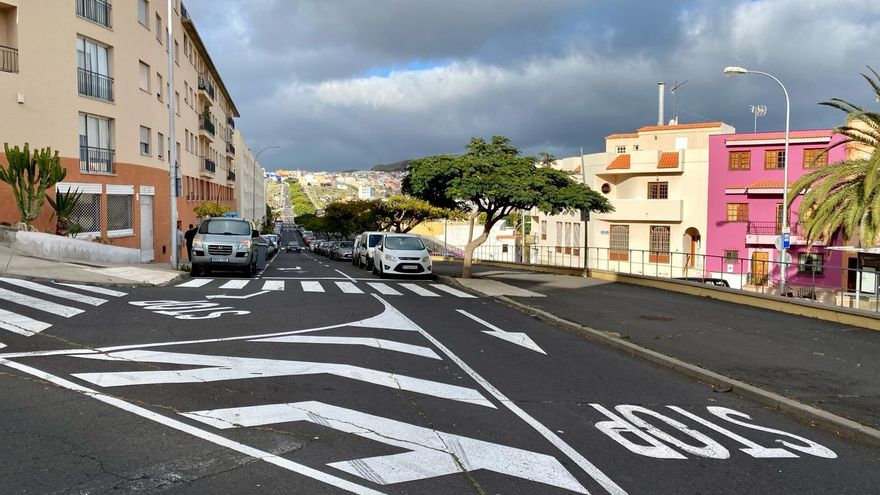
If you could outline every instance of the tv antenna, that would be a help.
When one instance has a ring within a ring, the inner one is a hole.
[[[676,81],[673,86],[670,90],[673,96],[673,120],[675,124],[678,124],[677,103],[677,90],[684,85],[688,81],[686,80],[680,83]]]
[[[754,115],[754,132],[757,133],[757,121],[758,117],[762,117],[766,115],[767,111],[766,105],[751,105],[750,108],[751,111]]]

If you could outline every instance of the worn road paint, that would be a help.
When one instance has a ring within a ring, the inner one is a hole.
[[[476,298],[476,296],[443,284],[429,284],[436,289],[461,298]]]
[[[225,283],[218,288],[223,289],[233,289],[235,290],[242,289],[249,284],[250,280],[248,279],[238,279],[236,280],[230,280]]]
[[[421,296],[430,297],[440,297],[439,295],[426,289],[422,287],[417,284],[409,283],[402,283],[399,285]]]
[[[491,329],[491,331],[482,331],[484,333],[523,347],[542,354],[546,354],[529,336],[524,333],[518,332],[509,332],[501,329],[459,308],[457,312]]]
[[[29,317],[5,310],[0,309],[0,328],[27,337],[29,337],[46,329],[52,326],[51,324],[29,318]]]
[[[342,292],[348,294],[364,294],[354,283],[350,282],[334,282]]]
[[[102,387],[175,383],[192,383],[288,376],[326,374],[392,388],[493,408],[493,404],[474,389],[366,368],[344,364],[234,357],[137,350],[110,353],[77,355],[73,357],[98,360],[173,364],[189,366],[206,366],[197,369],[80,373],[72,375]]]
[[[204,286],[213,281],[213,279],[192,279],[184,283],[176,285],[176,287],[191,288],[196,288]]]
[[[64,290],[53,287],[35,283],[27,280],[0,277],[0,281],[23,288],[59,298],[70,300],[76,302],[93,306],[99,306],[107,302],[108,300]]]
[[[56,282],[56,284],[91,292],[104,295],[115,297],[123,297],[127,295],[127,293],[106,288],[94,286],[78,284]]]
[[[797,458],[797,455],[782,448],[776,448],[764,447],[722,427],[704,419],[681,408],[676,406],[668,406],[666,407],[708,428],[724,435],[746,446],[739,450],[755,458]]]
[[[210,302],[206,300],[192,301],[160,300],[156,301],[130,301],[129,304],[141,307],[147,310],[152,311],[158,314],[173,316],[177,319],[188,320],[192,320],[211,319],[218,318],[226,314],[234,316],[240,316],[250,314],[250,311],[240,310],[236,310],[231,306],[219,306],[219,303]],[[208,314],[202,315],[196,315],[190,313],[206,312],[207,310]],[[221,296],[228,298],[245,298],[234,296]]]
[[[702,433],[688,427],[684,424],[674,419],[642,406],[634,405],[618,405],[614,409],[630,422],[647,433],[690,454],[711,459],[730,459],[730,452],[720,444]],[[671,427],[681,435],[676,436],[669,434],[643,418],[643,416],[649,416]],[[694,445],[678,438],[680,436],[689,437],[697,441],[700,445]]]
[[[271,291],[263,290],[258,292],[246,295],[239,296],[221,295],[206,295],[205,298],[208,299],[248,299],[257,296],[269,293]]]
[[[349,280],[349,281],[354,282],[357,280],[340,270],[336,269],[333,271],[335,271],[341,275]]]
[[[84,310],[55,303],[30,296],[14,292],[4,289],[0,289],[0,299],[35,309],[67,318],[83,313]]]
[[[373,282],[369,282],[366,284],[376,290],[383,295],[402,295],[400,292],[392,288],[384,283]]]
[[[162,415],[125,401],[79,385],[59,377],[25,365],[0,358],[0,364],[9,367],[54,384],[79,393],[120,409],[171,428],[262,461],[358,495],[386,495],[381,492],[353,483],[349,481],[292,461],[269,452],[263,451]]]
[[[320,282],[314,281],[302,281],[300,283],[302,288],[304,292],[324,292],[324,289]]]
[[[279,337],[251,340],[254,342],[270,342],[304,344],[325,344],[348,345],[360,345],[379,349],[405,353],[438,360],[442,359],[431,348],[382,339],[363,337],[343,337],[321,336],[285,336]]]
[[[283,291],[285,288],[285,282],[276,280],[268,280],[263,283],[262,290],[265,291]]]
[[[337,462],[328,465],[364,479],[383,485],[420,480],[468,471],[483,469],[584,494],[589,493],[556,458],[551,456],[435,430],[314,401],[190,412],[182,414],[191,419],[224,429],[240,426],[257,426],[298,421],[306,421],[407,450],[403,453]]]
[[[298,267],[283,267],[277,268],[277,270],[282,271],[301,271],[301,267],[297,266]]]

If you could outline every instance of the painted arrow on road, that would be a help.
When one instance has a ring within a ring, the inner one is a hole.
[[[301,267],[297,266],[295,267],[285,267],[277,268],[277,270],[282,271],[300,271],[302,270]]]
[[[509,332],[501,329],[463,310],[459,309],[456,311],[492,330],[483,332],[487,334],[542,354],[546,354],[531,338],[524,333],[520,332]]]
[[[258,292],[241,296],[219,295],[208,295],[204,297],[207,299],[246,299],[267,293],[271,291],[260,291]]]

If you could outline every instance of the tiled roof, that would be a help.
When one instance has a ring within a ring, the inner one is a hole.
[[[606,170],[626,169],[630,168],[630,154],[619,154],[606,168]]]
[[[746,141],[775,141],[784,139],[784,132],[767,132],[763,133],[739,134],[726,138],[727,142]],[[794,131],[790,132],[790,139],[829,139],[833,134],[833,130],[829,129]]]
[[[638,133],[619,133],[617,134],[612,134],[605,137],[605,139],[618,139],[633,138],[637,138],[639,137]]]
[[[751,184],[746,188],[750,189],[781,189],[785,186],[782,180],[762,180]]]
[[[662,152],[657,167],[659,169],[667,169],[678,168],[679,162],[679,152]]]
[[[662,125],[644,126],[636,130],[639,132],[662,131],[683,130],[692,129],[715,128],[721,127],[724,123],[719,121],[720,122],[708,122],[694,123],[670,125]]]

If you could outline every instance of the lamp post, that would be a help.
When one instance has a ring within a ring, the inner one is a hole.
[[[281,146],[276,145],[264,147],[254,156],[253,177],[252,204],[252,215],[255,220],[256,214],[256,171],[258,159],[261,153],[270,149],[279,149]]]
[[[788,92],[782,82],[774,76],[765,72],[749,70],[742,67],[732,66],[728,66],[723,71],[726,76],[735,76],[743,74],[755,74],[767,77],[773,80],[781,87],[785,97],[786,103],[786,109],[784,143],[784,168],[782,216],[782,239],[779,245],[781,246],[780,253],[781,264],[780,281],[780,294],[784,296],[786,293],[786,277],[788,265],[787,260],[788,243],[786,241],[790,235],[790,228],[788,216],[788,173],[789,153],[790,131],[790,101]]]

